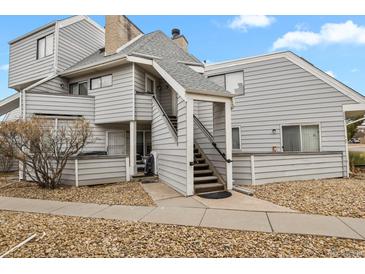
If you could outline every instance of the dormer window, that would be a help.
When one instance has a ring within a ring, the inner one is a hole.
[[[54,34],[51,34],[37,40],[37,59],[39,59],[52,55],[54,50]]]

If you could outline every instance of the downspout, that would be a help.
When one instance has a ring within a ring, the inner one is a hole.
[[[23,108],[22,115],[22,119],[25,120],[26,120],[26,95],[25,90],[22,90],[21,93],[22,96],[21,97],[22,101],[21,99],[22,103],[21,101]]]
[[[58,67],[58,59],[59,41],[59,22],[56,22],[55,26],[54,39],[54,63],[53,65],[54,73],[57,73]]]

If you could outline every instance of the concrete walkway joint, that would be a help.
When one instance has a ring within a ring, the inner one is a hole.
[[[249,231],[288,233],[312,235],[328,236],[361,240],[365,240],[365,219],[303,214],[292,212],[273,212],[215,208],[203,207],[197,207],[195,203],[193,207],[181,206],[161,206],[153,207],[139,206],[107,205],[30,199],[7,197],[0,197],[0,210],[6,210],[37,213],[95,218],[115,219],[126,221],[137,221],[168,224],[193,226],[226,229],[231,229]],[[243,195],[242,200],[247,196]]]

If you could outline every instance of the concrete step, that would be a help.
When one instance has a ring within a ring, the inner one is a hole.
[[[197,170],[208,169],[209,167],[209,165],[205,163],[201,163],[203,164],[195,164],[194,167],[194,171]]]
[[[210,183],[208,184],[198,184],[194,185],[195,193],[198,194],[209,192],[218,191],[224,190],[224,188],[223,184],[217,183]]]
[[[206,169],[202,170],[195,170],[194,173],[194,177],[207,176],[213,175],[213,171],[209,169]]]
[[[199,177],[194,177],[194,184],[205,184],[209,183],[216,182],[218,181],[218,177],[214,176],[201,176]]]

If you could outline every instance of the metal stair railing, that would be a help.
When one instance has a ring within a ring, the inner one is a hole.
[[[197,115],[193,115],[194,117],[194,121],[196,124],[202,131],[210,141],[212,145],[216,150],[222,157],[225,161],[225,162],[230,163],[232,162],[232,160],[226,158],[226,154],[219,149],[215,141],[213,136],[209,131],[201,122],[196,116]]]

